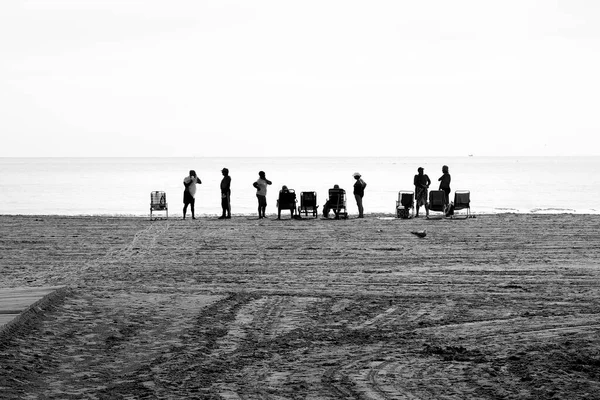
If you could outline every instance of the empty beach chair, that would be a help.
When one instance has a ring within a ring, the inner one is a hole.
[[[471,216],[470,209],[470,191],[466,190],[457,190],[455,192],[454,201],[450,207],[452,217],[455,218],[457,217],[456,212],[457,210],[461,210],[465,209],[466,213],[465,218],[469,218]]]
[[[150,215],[150,219],[152,219],[154,211],[158,211],[165,212],[166,219],[168,219],[168,204],[166,198],[166,193],[163,191],[154,191],[151,192]]]
[[[348,215],[346,207],[346,193],[344,189],[334,188],[328,190],[329,197],[323,211],[325,217],[328,217],[329,211],[333,211],[335,215],[335,219],[341,219],[339,218],[347,219]]]
[[[413,191],[400,191],[398,194],[398,198],[396,202],[396,214],[397,218],[407,219],[410,218],[414,215],[415,200]]]
[[[443,218],[445,215],[447,210],[447,206],[446,195],[444,191],[440,190],[431,190],[429,193],[429,203],[428,203],[430,215],[432,211],[437,212],[441,212]]]
[[[282,218],[281,217],[281,210],[290,210],[291,214],[293,218],[296,207],[296,203],[297,203],[295,191],[284,186],[284,187],[279,193],[279,197],[277,201],[278,215],[278,219]]]
[[[304,213],[306,217],[310,212],[316,218],[318,213],[317,196],[316,192],[300,192],[300,205],[298,208],[298,215]]]

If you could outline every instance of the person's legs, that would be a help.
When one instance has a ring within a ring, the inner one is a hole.
[[[226,197],[226,201],[227,205],[226,209],[227,213],[227,218],[231,218],[231,209],[230,198],[230,194],[228,193]]]
[[[415,217],[418,217],[419,215],[419,210],[421,205],[420,202],[420,198],[419,194],[420,194],[418,189],[416,189],[415,192]]]
[[[259,218],[263,218],[265,217],[266,203],[266,197],[257,194],[258,204],[258,210]]]
[[[445,197],[444,213],[446,214],[448,211],[450,206],[449,197],[450,193],[450,189],[444,188],[445,189],[441,189],[444,191]]]
[[[421,206],[425,206],[425,211],[429,216],[429,209],[427,206],[427,191],[423,189],[417,189],[416,191],[417,197],[416,201],[417,205],[415,208],[415,218],[419,216],[419,210]]]
[[[194,214],[194,207],[193,202],[194,198],[191,195],[186,189],[183,194],[183,201],[184,205],[183,210],[183,219],[185,219],[187,211],[188,205],[191,205],[192,217]]]
[[[445,194],[445,199],[447,206],[449,203],[450,189],[443,189],[443,190]]]
[[[363,212],[362,196],[356,194],[355,197],[359,213],[359,218],[363,218],[364,217]]]
[[[190,202],[190,208],[192,216],[192,219],[195,219],[195,200],[193,197]]]
[[[227,208],[227,196],[226,194],[222,194],[221,197],[222,217],[221,215],[220,219],[224,219],[226,218]]]

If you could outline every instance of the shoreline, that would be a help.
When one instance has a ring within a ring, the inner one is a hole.
[[[480,212],[472,211],[471,214],[474,218],[502,215],[546,215],[550,216],[559,215],[596,216],[600,215],[600,210],[588,210],[582,211],[551,209],[545,209],[537,211],[517,211],[519,210],[492,212]],[[0,217],[54,217],[77,218],[93,217],[104,218],[150,218],[150,214],[65,214],[4,214],[0,213]],[[365,212],[365,218],[396,218],[394,213],[378,212],[371,213]],[[256,213],[232,213],[232,219],[253,217],[258,214]],[[205,214],[201,213],[195,218],[200,219],[209,219],[218,218],[221,214]],[[182,212],[169,214],[169,218],[182,218]],[[456,212],[460,220],[464,215],[464,210]],[[349,213],[349,219],[354,219],[359,214],[355,213]],[[267,213],[268,217],[277,217],[277,212]],[[289,210],[283,210],[282,215],[288,216]],[[319,211],[317,219],[321,219],[322,215],[322,211]],[[309,216],[301,218],[308,220],[315,218]],[[432,215],[439,216],[435,211]],[[191,219],[190,213],[187,218]],[[161,214],[157,214],[159,219]]]

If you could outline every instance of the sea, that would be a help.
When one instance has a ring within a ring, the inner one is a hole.
[[[11,215],[120,216],[150,216],[150,192],[166,191],[169,217],[182,217],[183,180],[191,169],[195,170],[202,182],[196,193],[196,214],[208,217],[220,215],[220,185],[222,168],[229,168],[232,179],[232,214],[249,216],[257,214],[257,202],[253,185],[262,170],[273,183],[268,189],[267,215],[276,213],[276,202],[279,189],[284,185],[297,192],[316,191],[319,205],[324,204],[329,189],[336,183],[348,192],[348,210],[351,215],[358,212],[352,193],[355,172],[359,172],[367,185],[363,201],[366,215],[394,216],[399,190],[414,190],[413,179],[418,167],[423,167],[432,182],[431,188],[437,190],[443,164],[449,167],[452,190],[469,190],[472,214],[521,213],[555,213],[600,214],[600,157],[463,157],[319,157],[227,158],[221,157],[191,158],[0,158],[0,214]]]

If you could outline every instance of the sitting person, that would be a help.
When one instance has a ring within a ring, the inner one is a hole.
[[[346,206],[343,203],[343,199],[338,194],[334,197],[330,196],[326,202],[323,207],[323,215],[325,218],[329,218],[329,213],[332,209],[334,211],[335,217],[338,220],[340,215],[340,210]],[[334,190],[341,191],[344,189],[340,189],[339,185],[335,184],[333,188],[329,191]]]
[[[281,219],[281,209],[289,209],[291,212],[291,218],[294,218],[296,207],[296,195],[294,191],[289,189],[286,185],[283,185],[279,193],[279,198],[277,203],[278,211],[278,219]]]

